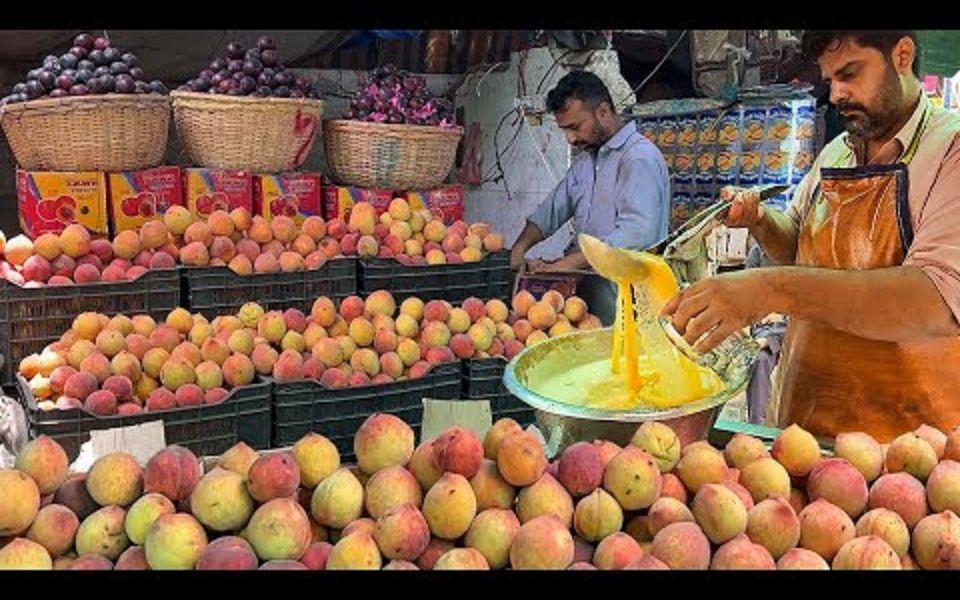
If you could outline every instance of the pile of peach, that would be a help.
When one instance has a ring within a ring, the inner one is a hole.
[[[660,423],[645,423],[623,449],[608,441],[578,442],[549,464],[538,438],[508,418],[496,422],[482,437],[457,426],[417,445],[411,427],[395,416],[377,412],[366,419],[354,436],[355,465],[343,465],[337,448],[319,432],[306,435],[290,449],[259,454],[241,442],[224,453],[206,474],[190,450],[172,445],[152,457],[144,468],[129,454],[118,452],[100,457],[86,474],[68,475],[66,454],[53,440],[41,436],[20,452],[14,468],[0,471],[0,568],[66,569],[329,570],[360,569],[411,570],[574,569],[629,570],[702,569],[960,569],[960,428],[947,435],[926,426],[882,446],[862,432],[838,435],[835,457],[824,457],[813,436],[795,425],[783,431],[770,450],[759,440],[739,433],[720,451],[701,441],[682,447],[673,431]]]

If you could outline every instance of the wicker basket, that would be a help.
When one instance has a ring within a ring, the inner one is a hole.
[[[2,126],[17,163],[26,170],[79,171],[98,171],[117,172],[154,167],[162,163],[165,153],[170,119],[170,97],[157,94],[130,95],[125,94],[106,94],[34,100],[0,107]]]
[[[442,184],[453,166],[459,141],[463,134],[463,129],[459,127],[449,129],[430,126],[386,124],[347,120],[330,120],[324,124],[324,140],[327,165],[332,177],[337,183],[369,188],[380,188],[396,190],[429,189]]]
[[[172,93],[174,119],[178,135],[191,161],[204,167],[233,170],[244,170],[256,173],[274,173],[294,170],[302,164],[310,152],[321,124],[323,101],[309,99],[248,97],[177,91]]]

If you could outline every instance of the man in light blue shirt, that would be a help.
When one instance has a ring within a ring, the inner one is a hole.
[[[572,218],[576,232],[588,233],[614,246],[641,249],[659,241],[668,234],[670,194],[668,169],[659,149],[639,132],[634,122],[626,122],[614,109],[610,93],[599,77],[587,71],[573,71],[561,79],[547,97],[547,108],[555,117],[568,142],[581,151],[562,180],[551,194],[528,218],[526,227],[512,247],[511,260],[513,268],[518,269],[525,259],[525,254],[533,245],[550,236]],[[597,276],[586,276],[578,283],[578,293],[605,325],[612,324],[615,314],[616,289],[612,283]],[[586,259],[574,243],[561,259],[552,262],[530,261],[527,268],[533,272],[551,272],[589,268]]]

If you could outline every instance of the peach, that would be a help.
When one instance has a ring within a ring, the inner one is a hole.
[[[776,566],[773,558],[764,546],[752,542],[749,538],[741,534],[720,546],[713,556],[710,566],[711,570],[775,570]]]
[[[257,557],[249,543],[242,538],[235,536],[225,536],[210,542],[202,551],[196,565],[196,570],[215,570],[219,571],[230,570],[256,570],[258,563]]]
[[[118,558],[113,570],[122,571],[130,570],[139,571],[151,570],[148,563],[147,564],[145,551],[142,546],[131,546],[124,551]]]
[[[89,232],[84,226],[77,224],[70,224],[59,234],[59,242],[63,253],[72,258],[78,258],[90,252],[91,236]],[[11,251],[20,245],[15,243],[21,236],[9,240],[6,246],[5,255],[12,264],[22,264],[15,261],[20,256],[16,253],[11,259]]]
[[[623,513],[621,507],[613,497],[602,489],[598,488],[578,502],[575,509],[573,523],[577,534],[587,541],[598,542],[619,531],[623,523]]]
[[[569,494],[551,474],[545,473],[536,483],[521,490],[518,496],[516,511],[522,524],[532,519],[545,514],[552,514],[556,516],[565,524],[570,527],[573,521],[574,507],[573,501]]]
[[[124,529],[126,511],[118,505],[108,505],[96,511],[83,520],[76,532],[75,543],[75,548],[78,555],[96,554],[111,560],[116,560],[120,555],[130,544]]]
[[[175,205],[170,207],[164,212],[163,221],[170,232],[175,235],[183,235],[189,226],[193,221],[193,216],[188,209],[182,206]]]
[[[212,405],[224,402],[230,393],[222,387],[216,387],[206,391],[204,395],[204,404]]]
[[[647,530],[652,539],[660,530],[672,523],[679,522],[695,522],[696,520],[692,512],[681,502],[673,498],[667,497],[661,497],[650,506],[645,522]]]
[[[933,512],[940,512],[949,510],[955,513],[960,513],[960,463],[952,460],[943,460],[931,471],[927,481],[926,488],[929,505]]]
[[[943,458],[960,462],[960,425],[947,434],[947,439],[945,443]]]
[[[27,443],[16,457],[14,468],[32,477],[42,495],[53,494],[67,477],[68,461],[65,451],[56,441],[44,434]]]
[[[175,391],[182,386],[188,384],[195,382],[196,375],[194,366],[188,361],[184,359],[171,356],[164,364],[160,371],[159,378],[164,387],[171,391]]]
[[[779,559],[790,549],[796,546],[799,541],[801,532],[800,521],[790,504],[783,498],[777,497],[767,499],[760,502],[749,511],[746,532],[751,541],[764,547],[775,559]]]
[[[211,232],[214,236],[230,236],[234,233],[236,226],[230,215],[224,210],[216,210],[207,217],[206,223]]]
[[[363,532],[369,535],[373,536],[376,526],[376,521],[370,518],[365,517],[354,520],[340,531],[339,539],[341,539],[355,532]]]
[[[147,531],[156,519],[165,514],[173,514],[177,512],[175,506],[166,496],[156,493],[147,493],[136,501],[127,512],[124,521],[124,531],[131,542],[136,545],[142,545],[145,540]]]
[[[79,519],[68,507],[58,504],[50,504],[40,509],[26,533],[26,538],[43,546],[52,558],[60,557],[73,547],[75,536],[79,526]]]
[[[127,506],[133,503],[140,494],[143,488],[143,478],[141,469],[136,460],[131,455],[124,452],[111,452],[97,459],[90,468],[86,480],[87,489],[92,499],[102,506],[112,505]]]
[[[325,570],[379,570],[382,564],[381,554],[374,539],[370,534],[363,532],[356,532],[340,539],[331,551],[327,558]]]
[[[649,507],[659,497],[661,488],[661,476],[655,460],[646,452],[630,444],[610,460],[605,469],[603,479],[603,487],[612,494],[625,510],[637,510]]]
[[[147,411],[167,410],[177,407],[176,399],[173,393],[164,388],[157,388],[148,397],[145,403],[145,407]]]
[[[259,503],[265,503],[276,498],[288,498],[294,496],[300,484],[300,472],[298,464],[292,454],[284,451],[265,454],[252,463],[248,472],[246,485],[250,496]]]
[[[557,323],[557,317],[554,307],[547,302],[541,300],[530,307],[527,315],[527,319],[533,328],[543,330],[549,329]]]
[[[420,484],[422,490],[427,491],[440,478],[443,473],[437,466],[433,454],[434,450],[433,446],[435,439],[430,439],[422,442],[414,451],[408,463],[407,467]],[[480,477],[483,472],[483,466],[480,471],[474,478]]]
[[[178,502],[189,497],[201,474],[201,470],[197,457],[187,448],[176,445],[172,445],[155,454],[148,462],[143,474],[143,484],[145,493],[160,493],[174,502]]]
[[[904,472],[881,475],[871,486],[868,497],[868,508],[886,508],[898,514],[911,530],[927,513],[927,502],[925,490],[923,484],[912,476]]]
[[[691,506],[692,513],[698,524],[713,544],[722,544],[732,539],[746,531],[748,515],[746,509],[735,493],[719,484],[704,484],[696,494]]]
[[[152,347],[144,354],[142,362],[142,371],[147,375],[154,378],[159,378],[162,369],[170,357],[169,352],[162,347]]]
[[[291,451],[300,471],[301,484],[308,489],[314,489],[319,483],[338,469],[340,465],[340,455],[335,445],[327,438],[311,431],[295,443]]]
[[[578,442],[566,448],[560,456],[558,468],[558,479],[570,493],[573,497],[580,497],[589,494],[603,483],[604,464],[598,448],[589,442]]]
[[[516,421],[510,418],[503,418],[498,420],[488,429],[483,442],[484,454],[486,458],[496,461],[500,445],[504,438],[511,433],[523,430]]]
[[[866,482],[861,473],[847,461],[841,458],[830,458],[819,461],[810,472],[807,481],[807,492],[810,502],[822,498],[841,508],[852,518],[858,517],[864,510],[867,504],[868,496],[868,490]]]
[[[911,550],[917,564],[924,570],[943,570],[949,568],[952,559],[951,554],[954,548],[960,546],[960,518],[950,510],[926,516],[917,523],[912,532]]]
[[[423,501],[423,513],[434,536],[449,540],[454,540],[466,533],[476,514],[477,508],[476,499],[468,480],[461,475],[453,473],[445,473],[427,492]]]
[[[910,540],[910,533],[906,523],[896,512],[883,508],[877,508],[869,511],[859,518],[856,524],[856,533],[857,537],[870,536],[875,536],[885,541],[901,557],[906,556],[909,550]]]
[[[944,458],[945,449],[947,441],[947,435],[935,428],[925,424],[923,424],[914,431],[918,436],[929,444],[935,451],[938,461]]]
[[[789,550],[778,560],[776,565],[778,570],[829,570],[829,566],[825,560],[818,554],[804,548],[793,548]]]
[[[470,526],[464,539],[466,547],[475,550],[485,559],[485,563],[492,569],[502,569],[509,563],[511,546],[521,526],[515,515],[510,510],[490,508],[478,514]]]
[[[117,414],[118,406],[117,400],[113,393],[107,390],[99,390],[90,394],[84,402],[84,409],[93,414],[100,416],[112,416]]]
[[[752,461],[741,471],[739,483],[749,491],[756,503],[765,499],[775,497],[789,498],[791,493],[790,477],[785,468],[773,458],[760,458]]]
[[[504,479],[512,485],[519,487],[530,485],[538,481],[546,468],[547,464],[543,449],[539,441],[533,435],[523,431],[516,431],[507,435],[502,439],[496,454],[498,467]]]
[[[364,498],[365,507],[368,514],[375,519],[379,518],[391,509],[406,504],[419,508],[422,502],[423,494],[418,481],[409,471],[401,466],[397,465],[376,471],[366,484]]]
[[[254,273],[277,273],[281,271],[280,265],[276,257],[269,253],[265,253],[259,255],[255,260],[253,266]]]
[[[246,385],[252,382],[255,376],[255,369],[250,359],[246,355],[240,354],[234,354],[225,360],[222,369],[224,381],[232,387],[237,387]]]
[[[261,560],[295,560],[302,556],[310,544],[312,535],[310,521],[306,513],[296,500],[291,498],[275,498],[257,508],[246,527],[246,538]]]
[[[241,475],[246,479],[251,465],[257,460],[258,456],[257,452],[241,441],[230,448],[221,456],[218,462],[218,466]]]
[[[310,508],[312,517],[321,525],[337,528],[342,528],[361,516],[363,509],[363,502],[364,490],[361,483],[351,471],[345,468],[339,468],[320,482],[315,489],[312,496]]]
[[[201,524],[190,514],[161,515],[147,530],[144,546],[147,562],[152,570],[194,570],[204,549],[207,545],[207,536]]]
[[[247,523],[254,511],[254,500],[249,493],[242,474],[216,467],[201,478],[194,490],[190,499],[191,512],[201,523],[212,531],[223,532],[239,530]]]
[[[892,441],[886,451],[884,464],[888,473],[906,472],[924,482],[938,461],[936,452],[933,447],[929,444],[915,432],[903,434]]]
[[[234,230],[239,231],[246,231],[251,227],[253,218],[249,210],[244,207],[237,207],[229,212],[229,216],[233,224]]]
[[[640,426],[631,439],[631,444],[645,451],[656,459],[659,468],[662,474],[670,471],[679,463],[681,446],[679,439],[670,427],[655,421],[647,421]]]
[[[846,512],[823,499],[819,499],[809,504],[798,515],[801,527],[800,546],[815,552],[828,561],[832,560],[839,550],[841,546],[855,537],[855,525]]]
[[[489,570],[490,568],[484,555],[477,550],[472,548],[455,548],[448,551],[438,558],[434,566],[434,570]]]
[[[797,425],[793,424],[782,431],[774,442],[771,451],[772,457],[782,464],[790,475],[802,477],[807,475],[820,458],[820,449],[819,444],[814,436]]]
[[[705,570],[709,567],[711,558],[709,541],[697,524],[688,522],[675,522],[661,529],[654,538],[649,553],[673,570]]]
[[[359,202],[354,205],[350,211],[347,222],[348,229],[353,232],[357,232],[363,235],[373,235],[378,219],[375,209],[372,205],[366,202]]]
[[[377,519],[373,534],[374,539],[381,552],[387,559],[412,561],[418,558],[426,549],[430,541],[430,533],[429,526],[424,516],[413,504],[405,503],[393,507],[386,511]]]
[[[560,520],[551,515],[544,515],[523,524],[516,533],[510,549],[510,566],[516,570],[564,570],[572,564],[574,556],[574,545],[573,538]]]
[[[405,465],[409,460],[414,450],[414,434],[410,426],[400,419],[392,415],[383,413],[374,413],[367,418],[357,431],[354,440],[354,448],[360,468],[364,473],[372,474],[380,469],[395,465]]]
[[[724,455],[727,461],[730,466],[741,470],[750,462],[756,459],[770,457],[770,454],[762,441],[749,435],[741,433],[737,433],[727,443],[724,450]]]
[[[20,537],[12,540],[0,549],[0,570],[53,570],[53,562],[50,555],[43,546],[32,540]]]
[[[488,459],[484,459],[477,473],[470,479],[470,483],[476,497],[478,510],[485,510],[489,508],[496,508],[509,509],[513,507],[516,491],[513,487],[502,478],[494,462]],[[440,477],[441,471],[434,468],[430,473],[433,478],[430,484]],[[418,457],[415,451],[414,458]],[[410,464],[413,465],[413,458]]]
[[[482,443],[477,435],[471,430],[458,427],[453,427],[443,432],[434,442],[434,457],[440,470],[444,472],[457,473],[467,478],[473,477],[479,470],[484,456]]]
[[[511,301],[511,306],[516,313],[522,317],[526,317],[529,310],[536,302],[536,298],[527,290],[522,290],[515,294]]]
[[[688,497],[688,493],[679,477],[673,473],[662,473],[661,498],[670,497],[676,499],[682,503],[686,504]]]
[[[210,256],[206,246],[201,242],[188,243],[181,251],[180,258],[182,264],[190,266],[205,266],[209,264],[210,260]]]
[[[853,539],[845,543],[838,551],[832,562],[832,570],[901,570],[901,559],[893,549],[881,538],[874,536],[866,536]]]

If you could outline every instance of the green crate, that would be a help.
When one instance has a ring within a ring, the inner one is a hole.
[[[318,269],[289,273],[257,273],[249,275],[239,275],[227,267],[202,267],[180,266],[184,280],[186,307],[193,313],[199,312],[211,320],[219,315],[236,313],[244,303],[255,301],[268,310],[284,310],[292,307],[309,314],[315,300],[322,295],[338,301],[357,292],[357,260],[351,257],[331,259]]]
[[[485,256],[480,262],[457,264],[406,266],[391,258],[364,258],[359,261],[359,293],[364,296],[377,290],[388,290],[399,303],[412,295],[424,301],[435,300],[444,300],[454,303],[459,303],[472,296],[486,300],[497,298],[509,304],[513,282],[509,252],[502,251]]]
[[[521,426],[525,427],[535,422],[535,412],[533,408],[509,392],[503,383],[503,375],[507,362],[504,358],[495,358],[479,359],[472,358],[463,361],[463,398],[473,400],[489,400],[491,409],[491,415],[494,422],[503,418],[511,418],[518,422]]]
[[[461,361],[438,364],[422,377],[383,384],[352,388],[328,389],[315,380],[284,382],[273,381],[273,443],[275,447],[290,446],[308,433],[316,432],[325,436],[335,444],[344,461],[354,460],[353,439],[356,432],[369,415],[378,412],[393,414],[412,426],[419,440],[424,398],[437,399],[456,399],[461,391]]]
[[[15,373],[21,360],[31,354],[39,352],[47,345],[58,340],[71,327],[75,317],[82,312],[96,312],[109,315],[122,314],[148,314],[158,320],[164,320],[170,311],[180,306],[181,296],[180,276],[178,269],[157,269],[148,271],[136,280],[130,281],[27,288],[0,279],[0,353],[4,354],[3,385],[12,385],[16,383]]]
[[[269,448],[271,431],[271,383],[259,379],[249,385],[233,389],[223,402],[218,404],[179,408],[127,416],[97,416],[82,409],[44,411],[39,409],[27,382],[18,374],[17,379],[18,395],[26,413],[31,440],[41,434],[51,437],[63,447],[71,462],[78,456],[81,445],[89,440],[90,431],[129,426],[156,420],[163,420],[166,445],[183,445],[199,456],[220,454],[241,440],[256,449]]]

